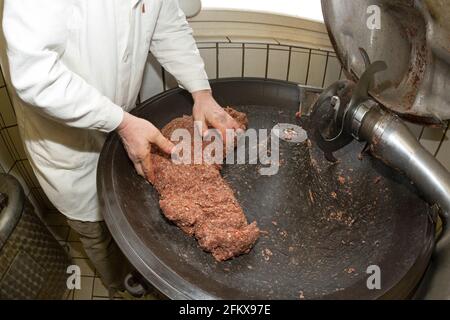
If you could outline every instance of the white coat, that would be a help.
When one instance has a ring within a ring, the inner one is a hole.
[[[124,111],[134,108],[140,88],[149,49],[167,71],[173,74],[182,86],[191,92],[210,88],[200,55],[185,17],[176,0],[5,0],[3,22],[12,83],[20,100],[15,107],[20,132],[33,168],[40,183],[51,202],[64,214],[71,219],[86,221],[102,221],[96,189],[96,171],[99,155],[107,133],[116,129],[122,120]]]

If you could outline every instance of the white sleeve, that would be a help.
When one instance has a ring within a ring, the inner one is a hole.
[[[42,114],[68,126],[110,132],[118,127],[123,118],[123,110],[98,91],[79,76],[67,68],[61,60],[65,47],[66,38],[68,34],[67,22],[72,10],[72,0],[5,0],[3,18],[3,28],[7,44],[7,51],[12,83],[20,99],[34,107]]]
[[[193,92],[201,90],[210,89],[207,75],[205,71],[203,59],[201,57],[192,34],[192,30],[189,25],[183,12],[180,8],[177,0],[163,0],[161,10],[157,22],[150,49],[153,54],[163,67],[174,76],[181,85],[189,91]]]

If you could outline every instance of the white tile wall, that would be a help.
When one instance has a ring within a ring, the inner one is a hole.
[[[28,196],[28,199],[34,208],[39,217],[43,218],[46,213],[42,208],[42,206],[33,193],[33,191],[32,190]]]
[[[267,45],[263,44],[249,44],[245,46],[245,54],[244,77],[251,77],[264,78],[265,74],[267,55]]]
[[[9,144],[7,143],[4,130],[3,129],[0,133],[0,163],[6,173],[11,168],[15,161],[9,149],[8,148]]]
[[[38,181],[28,160],[22,162],[23,165],[27,175],[30,177],[31,182],[31,186],[36,188],[40,186],[39,182]]]
[[[26,187],[29,189],[33,189],[39,187],[39,184],[35,176],[29,167],[29,165],[28,160],[18,160],[17,162],[16,160],[11,170],[11,175],[15,173],[20,175],[26,183]]]
[[[91,300],[92,298],[92,294],[94,278],[92,277],[88,277],[82,276],[81,279],[80,283],[81,285],[81,289],[79,290],[75,290],[74,293],[74,300]]]
[[[20,159],[20,154],[17,148],[14,144],[13,140],[10,134],[10,130],[6,129],[8,128],[3,128],[0,133],[2,137],[2,139],[7,148],[7,149],[9,152],[14,161]]]
[[[2,72],[0,72],[0,87],[5,86],[5,83]]]
[[[405,122],[405,123],[409,128],[414,135],[418,138],[419,138],[421,134],[424,129],[424,127],[423,126],[408,122]]]
[[[292,50],[291,63],[290,73],[289,77],[289,81],[295,82],[303,85],[306,83],[306,79],[308,67],[309,57],[309,50],[293,48]]]
[[[448,130],[447,130],[445,138],[440,150],[437,156],[437,158],[449,171],[450,169],[450,131]]]
[[[43,201],[41,196],[42,190],[39,190],[39,185],[28,161],[26,156],[16,123],[15,113],[3,77],[3,70],[0,70],[0,158],[0,172],[8,173],[14,176],[21,184],[29,200],[34,207],[38,215],[42,217],[48,203]]]
[[[325,78],[324,86],[325,88],[327,87],[339,79],[341,68],[341,66],[339,61],[336,56],[330,55],[328,59],[328,61]]]
[[[438,149],[439,146],[442,140],[442,137],[444,133],[444,129],[440,128],[436,128],[426,127],[420,140],[421,144],[431,153],[434,155]]]
[[[219,78],[236,77],[242,77],[242,59],[243,53],[242,44],[236,43],[232,43],[228,44],[219,44]]]
[[[22,140],[20,136],[19,130],[17,126],[15,126],[10,128],[6,129],[12,141],[14,152],[17,154],[18,158],[16,159],[26,159],[27,157],[26,153],[25,152]]]
[[[95,270],[91,263],[88,259],[82,258],[76,258],[72,260],[75,262],[73,263],[79,266],[81,270],[81,276],[87,276],[91,277],[95,276]]]
[[[93,290],[93,296],[100,297],[108,297],[109,295],[108,291],[104,286],[99,277],[94,279]]]
[[[25,176],[23,167],[20,162],[15,162],[15,163],[9,173],[10,174],[16,178],[21,184],[24,190],[26,196],[27,195],[28,195],[31,190],[31,187],[28,182],[27,184],[26,174]]]
[[[16,120],[13,108],[10,102],[10,101],[6,87],[4,87],[0,89],[0,99],[1,113],[1,117],[3,121],[3,126],[11,126],[16,124]]]
[[[310,64],[309,69],[308,80],[306,84],[310,86],[321,87],[322,87],[323,80],[323,76],[325,71],[326,61],[326,53],[325,55],[322,51],[312,50],[312,52]]]
[[[289,61],[289,48],[285,46],[270,45],[269,50],[270,48],[269,54],[268,77],[271,79],[286,80]]]
[[[225,44],[230,43],[229,39],[225,37],[203,37],[197,39],[197,45],[199,49],[201,55],[205,64],[205,69],[207,73],[209,79],[217,79],[217,62],[218,58],[217,56],[218,48],[218,44]]]
[[[201,43],[203,44],[199,44],[199,50],[205,64],[205,69],[207,73],[209,79],[215,79],[217,76],[217,60],[216,51],[217,53],[216,44],[214,43]]]

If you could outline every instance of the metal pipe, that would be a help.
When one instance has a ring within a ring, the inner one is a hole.
[[[447,219],[450,212],[450,174],[446,168],[429,152],[423,147],[405,124],[396,116],[390,113],[385,113],[378,109],[373,109],[366,116],[362,123],[359,135],[362,139],[370,143],[371,153],[376,157],[380,159],[388,165],[401,171],[411,179],[431,204],[437,204],[442,210]]]
[[[450,174],[436,158],[422,146],[406,125],[395,115],[385,112],[378,108],[373,108],[365,114],[359,130],[359,138],[368,142],[372,154],[391,167],[398,169],[411,179],[429,202],[439,206],[443,223],[443,234],[437,243],[431,265],[416,296],[425,299],[450,299],[450,233],[448,225],[448,220],[450,212]]]

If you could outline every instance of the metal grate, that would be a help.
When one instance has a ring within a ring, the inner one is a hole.
[[[323,88],[338,80],[345,78],[344,71],[334,51],[288,44],[270,38],[264,41],[259,40],[241,41],[228,37],[220,41],[205,41],[198,39],[197,44],[205,63],[209,78],[216,79],[231,77],[254,77],[268,79],[275,79],[293,82],[303,85]],[[438,157],[449,152],[450,146],[448,139],[448,128],[427,128],[413,124],[407,123],[417,137],[430,152]],[[162,92],[177,86],[175,79],[159,65],[160,69]],[[140,94],[140,98],[144,97],[143,102],[151,97]],[[445,164],[450,170],[450,162]],[[260,61],[253,61],[252,56]]]
[[[264,55],[264,59],[260,75],[255,77],[267,79],[271,78],[295,82],[307,86],[325,87],[335,81],[343,78],[343,71],[334,52],[325,50],[299,46],[289,45],[284,45],[278,42],[271,43],[251,42],[232,42],[229,38],[227,42],[197,42],[201,53],[210,50],[214,51],[215,58],[214,75],[209,74],[210,79],[218,79],[228,77],[223,70],[222,66],[225,64],[222,61],[230,51],[234,51],[235,55],[239,52],[241,62],[234,64],[233,69],[239,68],[240,72],[233,74],[233,77],[253,77],[256,75],[246,73],[248,62],[247,51],[258,51]],[[285,61],[283,61],[283,76],[271,77],[270,73],[272,65],[273,53],[285,53]],[[172,76],[161,67],[162,86],[164,91],[174,86]],[[305,70],[303,79],[293,78],[292,75],[294,70]],[[302,55],[301,59],[295,59],[294,55]],[[322,61],[314,63],[315,58],[321,58]],[[333,70],[330,69],[332,59],[334,62]],[[311,75],[314,75],[315,81],[311,82]]]

